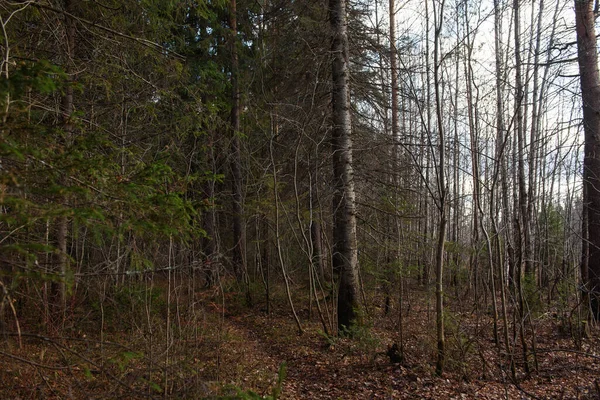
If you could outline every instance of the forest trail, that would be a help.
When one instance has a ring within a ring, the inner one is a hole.
[[[234,365],[245,374],[241,381],[244,389],[251,388],[260,395],[268,395],[276,382],[279,365],[285,361],[288,372],[283,383],[281,399],[472,399],[512,399],[531,398],[512,384],[499,382],[494,379],[473,379],[467,381],[448,373],[442,378],[435,376],[432,366],[425,360],[410,360],[406,365],[392,364],[385,353],[386,344],[380,343],[376,336],[365,335],[357,340],[330,338],[323,334],[318,323],[305,323],[305,333],[299,336],[290,315],[258,315],[247,310],[242,313],[224,318],[227,336],[233,339],[233,343],[223,345],[223,351],[230,365]],[[241,377],[238,371],[228,375],[233,379]]]

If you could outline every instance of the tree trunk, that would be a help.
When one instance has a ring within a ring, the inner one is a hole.
[[[237,31],[236,0],[231,0],[230,6],[231,50],[231,73],[232,95],[232,105],[230,122],[232,134],[231,143],[231,171],[232,175],[233,231],[233,265],[235,274],[238,279],[242,278],[246,272],[246,240],[244,227],[243,192],[241,164],[241,154],[239,134],[240,132],[240,104],[239,81],[239,64],[237,46]]]
[[[500,179],[500,188],[503,193],[501,201],[501,208],[504,214],[504,220],[508,221],[508,210],[505,153],[507,147],[506,138],[504,133],[505,129],[503,99],[503,77],[501,36],[502,38],[502,18],[499,0],[494,0],[494,36],[496,83],[496,150],[495,154],[497,171],[495,175]],[[511,377],[516,380],[516,371],[510,346],[506,298],[506,289],[504,253],[496,221],[497,210],[494,205],[495,193],[494,191],[496,176],[490,191],[490,216],[497,255],[501,301],[504,344],[506,353],[510,357]],[[494,309],[494,327],[496,342],[499,346],[496,318],[497,314],[496,297],[496,291],[492,290]],[[494,274],[493,261],[490,256],[490,263],[492,286],[494,288]],[[507,247],[511,247],[509,240]]]
[[[594,0],[575,0],[576,27],[581,90],[582,94],[584,134],[585,135],[583,173],[584,195],[584,215],[587,214],[587,235],[588,243],[583,245],[588,251],[587,256],[582,257],[581,269],[584,286],[584,291],[588,291],[591,296],[590,300],[592,315],[596,320],[600,319],[600,196],[600,126],[600,80],[598,68],[598,58],[595,31]]]
[[[466,53],[464,63],[464,69],[466,86],[469,134],[470,142],[473,189],[473,203],[479,205],[481,200],[480,195],[479,156],[480,152],[479,145],[479,127],[477,123],[476,111],[477,107],[477,99],[474,100],[473,90],[474,82],[472,59],[475,38],[471,36],[467,14],[465,9],[466,45]],[[480,215],[478,211],[473,210],[472,215],[471,248],[470,265],[472,269],[476,304],[478,303],[478,282],[479,256],[478,252],[480,236],[479,238]]]
[[[350,100],[348,58],[349,60],[347,29],[346,6],[346,0],[330,0],[329,4],[330,20],[332,31],[332,115],[333,122],[332,141],[334,191],[333,206],[334,210],[333,231],[333,248],[332,261],[334,270],[339,271],[338,318],[338,330],[346,329],[360,322],[358,265],[356,231],[355,196],[353,177]]]
[[[67,295],[67,274],[69,266],[69,258],[67,253],[68,231],[68,219],[66,215],[61,215],[58,219],[55,234],[55,239],[56,253],[55,258],[56,270],[59,275],[59,280],[57,297],[55,306],[57,311],[64,313],[66,307]],[[65,133],[65,139],[64,146],[66,150],[72,141],[73,127],[72,121],[73,107],[73,85],[66,85],[64,94],[61,100],[62,125]],[[69,15],[65,15],[64,19],[65,27],[65,71],[68,75],[71,82],[73,70],[72,63],[74,59],[75,35],[75,24],[73,18]],[[73,14],[73,5],[71,0],[64,0],[64,9],[69,14]],[[60,201],[64,207],[67,205],[67,200],[61,195]],[[61,178],[63,186],[68,182]]]
[[[323,283],[325,280],[325,270],[324,266],[323,257],[321,235],[321,227],[319,221],[313,217],[310,223],[310,234],[312,249],[313,249],[312,256],[312,263],[319,278]]]
[[[430,152],[423,147],[421,160],[422,162],[420,168],[425,170],[425,182],[419,189],[425,189],[421,202],[422,206],[421,208],[423,231],[422,235],[424,243],[422,246],[423,267],[422,282],[425,286],[429,286],[430,280],[430,271],[429,222],[429,197],[425,194],[427,193],[426,186],[430,180],[431,162]],[[425,74],[424,87],[421,89],[425,92],[426,112],[426,129],[421,131],[421,135],[420,139],[421,143],[427,143],[431,130],[432,117],[431,104],[431,78],[430,53],[430,46],[429,33],[430,29],[429,0],[425,0],[425,55]]]
[[[440,218],[438,228],[438,237],[436,253],[436,317],[437,339],[437,350],[436,373],[442,375],[445,365],[445,348],[444,317],[443,286],[443,274],[447,219],[446,209],[447,205],[447,194],[445,176],[445,139],[444,135],[441,84],[440,80],[441,76],[440,46],[442,26],[443,26],[444,0],[442,0],[439,9],[439,15],[436,9],[434,1],[434,23],[435,27],[434,48],[434,84],[436,113],[438,136],[439,156],[437,168],[437,173],[439,201],[438,205],[440,214]]]
[[[531,116],[531,120],[528,161],[529,166],[528,183],[528,187],[527,220],[529,223],[528,229],[530,238],[529,243],[530,248],[529,250],[530,258],[533,259],[535,252],[535,235],[532,235],[533,216],[535,204],[538,172],[537,167],[538,142],[540,125],[541,106],[543,102],[542,95],[540,91],[539,74],[539,63],[541,42],[542,30],[542,20],[544,8],[544,0],[540,0],[537,18],[537,28],[534,52],[533,71],[533,87],[531,107],[532,111]],[[531,267],[530,276],[532,283],[535,283],[536,268],[533,264]],[[538,275],[543,271],[539,270]]]
[[[214,189],[215,182],[212,180],[208,180],[205,184],[205,196],[211,203],[210,208],[203,213],[203,228],[206,234],[202,239],[202,248],[205,258],[204,275],[205,273],[205,287],[211,287],[215,284],[214,274],[216,266],[215,263],[215,257],[217,253],[216,248],[216,211],[214,203],[215,190]]]
[[[515,228],[518,240],[518,251],[515,275],[516,291],[515,295],[518,305],[519,331],[526,374],[530,372],[528,358],[528,347],[525,338],[525,331],[524,327],[526,315],[523,285],[523,275],[528,276],[532,273],[530,250],[529,223],[527,211],[528,197],[525,178],[525,145],[523,115],[524,92],[522,80],[522,72],[520,32],[520,0],[513,0],[514,16],[515,70],[515,106],[517,145],[517,164],[518,206],[515,210]]]
[[[398,116],[399,112],[398,107],[398,96],[399,92],[398,83],[398,76],[396,39],[395,20],[395,0],[389,0],[389,11],[390,27],[389,31],[390,37],[390,62],[391,84],[391,125],[394,154],[393,160],[398,162],[399,154],[399,120]],[[397,170],[393,170],[392,173],[395,178],[398,172]],[[397,164],[395,166],[397,169]]]

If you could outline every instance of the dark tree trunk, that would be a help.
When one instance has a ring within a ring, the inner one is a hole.
[[[246,242],[244,226],[243,194],[240,140],[239,136],[240,130],[240,103],[239,80],[239,64],[237,46],[237,19],[236,0],[231,0],[230,7],[231,49],[231,63],[232,105],[230,122],[232,134],[231,143],[231,160],[233,217],[233,265],[236,276],[239,280],[246,272]]]
[[[585,216],[587,213],[587,232],[588,244],[584,243],[584,249],[587,245],[588,252],[587,257],[583,256],[581,272],[585,290],[589,292],[591,296],[590,300],[592,315],[596,320],[600,319],[600,210],[600,156],[600,80],[598,68],[598,57],[596,43],[594,7],[594,0],[575,0],[576,26],[581,91],[582,95],[584,132],[585,136],[583,174]]]
[[[68,219],[66,215],[62,215],[57,219],[54,239],[56,248],[55,259],[55,263],[56,271],[59,275],[57,293],[57,297],[55,305],[56,310],[60,312],[65,312],[67,296],[67,274],[69,266],[69,257],[67,253],[68,235]],[[64,145],[65,149],[69,147],[72,140],[73,128],[72,120],[73,108],[73,85],[66,85],[64,93],[61,100],[62,126],[65,134]],[[74,69],[72,65],[75,53],[74,49],[75,45],[75,24],[73,18],[69,15],[65,15],[64,19],[65,39],[65,48],[64,52],[65,62],[64,70],[69,74],[69,80],[72,81],[72,74]],[[73,3],[69,0],[64,0],[64,10],[69,14],[73,14]],[[67,199],[62,197],[58,200],[66,206]],[[62,184],[67,185],[66,180],[62,179]]]
[[[315,268],[321,282],[325,282],[325,272],[323,258],[321,236],[321,229],[319,221],[312,219],[310,226],[310,233],[311,241],[313,249],[313,265]]]
[[[210,208],[205,211],[203,215],[203,227],[207,236],[202,238],[202,248],[205,258],[205,265],[204,269],[205,279],[205,286],[210,287],[214,285],[215,260],[216,252],[216,218],[214,204],[213,205],[215,193],[214,189],[215,181],[210,180],[205,183],[205,195],[211,202]]]

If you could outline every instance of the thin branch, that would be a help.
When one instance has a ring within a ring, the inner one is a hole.
[[[186,57],[157,43],[150,40],[129,35],[104,26],[80,17],[74,15],[68,12],[45,5],[36,3],[31,3],[32,6],[65,15],[82,23],[126,39],[132,40],[152,49],[170,54],[176,58],[184,61]]]
[[[66,370],[70,368],[68,367],[61,367],[49,365],[41,364],[35,362],[15,355],[1,351],[0,350],[0,355],[3,356],[22,362],[36,367],[41,368],[52,370]]]

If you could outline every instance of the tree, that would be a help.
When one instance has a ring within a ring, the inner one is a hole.
[[[331,138],[334,188],[333,207],[333,236],[332,261],[334,270],[339,272],[338,315],[338,328],[342,330],[347,329],[360,322],[358,263],[356,232],[356,213],[352,155],[352,135],[350,100],[349,75],[349,51],[347,27],[347,0],[329,0],[329,14],[332,38],[332,120],[333,124]]]
[[[237,7],[236,0],[231,0],[230,5],[231,53],[231,80],[232,100],[231,115],[230,119],[232,136],[231,141],[231,162],[233,213],[233,243],[234,247],[233,258],[233,262],[234,270],[238,278],[246,275],[246,242],[243,209],[243,194],[242,169],[240,142],[240,105],[239,78],[239,64],[237,30]]]
[[[436,167],[437,171],[437,193],[439,197],[436,202],[439,213],[435,266],[436,284],[436,319],[437,341],[437,351],[436,372],[439,376],[443,373],[446,358],[444,310],[443,278],[445,251],[445,247],[447,224],[447,191],[445,175],[445,169],[446,165],[445,156],[445,133],[443,123],[443,117],[441,85],[441,65],[442,61],[440,58],[441,48],[441,38],[443,22],[445,0],[441,0],[438,10],[435,0],[433,3],[434,7],[434,27],[435,31],[434,42],[434,73],[435,95],[435,103],[438,137],[438,148],[439,153]]]
[[[591,296],[590,300],[592,315],[596,320],[600,320],[600,188],[600,125],[600,78],[598,68],[598,57],[595,28],[594,0],[575,0],[575,14],[580,82],[583,110],[584,144],[583,179],[584,191],[584,198],[583,205],[586,218],[584,225],[587,229],[583,236],[584,244],[588,252],[583,254],[581,266],[581,275],[584,286],[584,299],[587,291]]]
[[[66,308],[67,294],[67,277],[69,266],[69,256],[67,251],[69,224],[67,215],[63,214],[58,218],[55,235],[55,245],[57,250],[55,254],[56,272],[60,278],[57,295],[59,299],[57,309],[63,312]],[[76,34],[74,18],[70,15],[75,11],[71,0],[65,0],[63,6],[65,11],[64,20],[64,48],[63,53],[64,59],[63,63],[65,72],[69,75],[69,80],[74,81],[75,68],[72,67],[75,59]],[[62,128],[64,131],[64,144],[65,148],[71,147],[73,139],[73,124],[74,98],[73,84],[68,84],[61,99],[61,116]],[[60,179],[62,186],[66,183],[63,177]],[[64,198],[59,200],[69,204]]]

